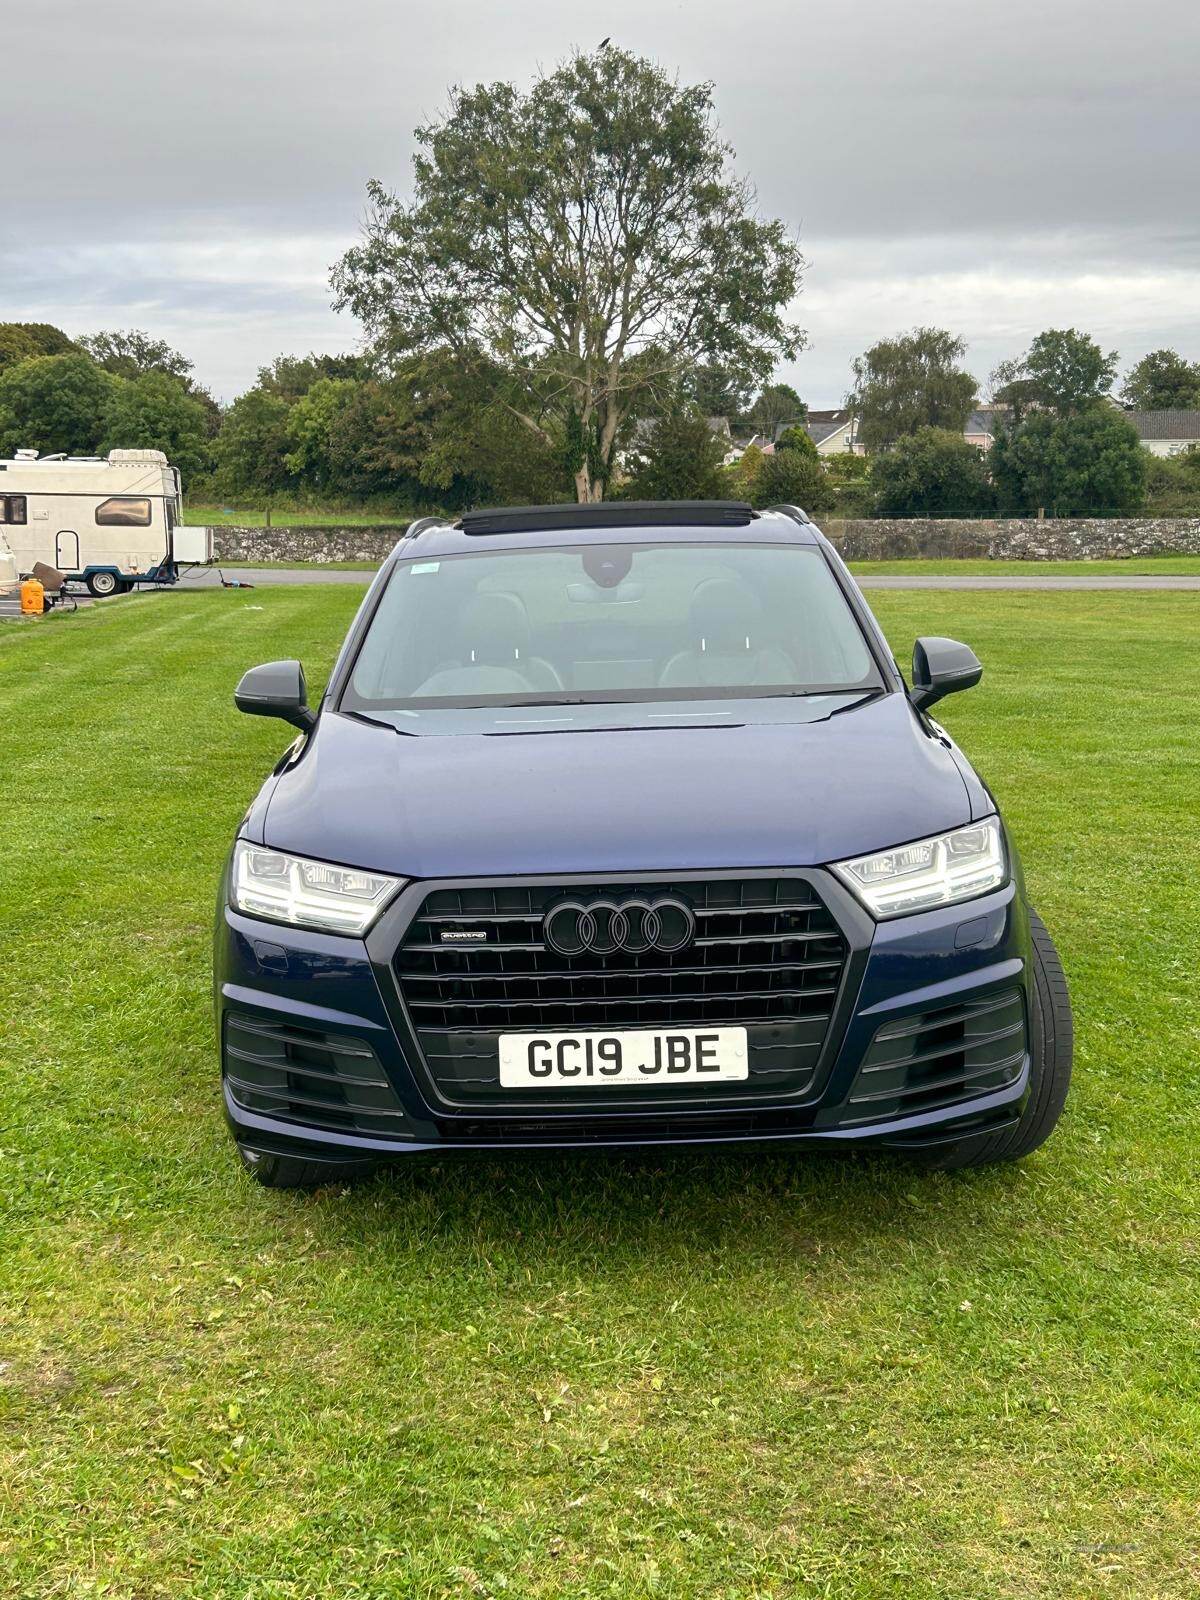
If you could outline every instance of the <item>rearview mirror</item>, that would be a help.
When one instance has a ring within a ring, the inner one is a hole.
[[[308,732],[316,722],[316,714],[308,707],[305,675],[299,660],[282,660],[256,666],[245,673],[236,688],[234,697],[237,708],[247,714],[278,717]]]
[[[973,650],[963,643],[947,638],[930,636],[919,638],[914,645],[912,664],[912,687],[909,697],[916,708],[924,711],[947,695],[975,686],[981,679],[983,668]]]

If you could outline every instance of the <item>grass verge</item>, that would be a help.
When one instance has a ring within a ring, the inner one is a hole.
[[[308,507],[299,509],[272,508],[271,521],[273,527],[405,527],[420,513],[413,511],[375,511],[361,507],[345,509]],[[194,504],[189,501],[185,503],[184,521],[190,525],[207,526],[266,527],[266,513],[264,509],[243,509],[211,504]]]
[[[1045,575],[1090,576],[1200,576],[1200,556],[1151,556],[1122,559],[1063,561],[965,559],[922,559],[851,562],[851,570],[862,575],[962,575],[996,576],[1012,574],[1035,578]]]
[[[988,665],[983,685],[940,712],[992,783],[1022,846],[1031,894],[1062,947],[1078,1014],[1077,1084],[1059,1135],[1023,1168],[930,1177],[882,1159],[686,1153],[425,1164],[310,1197],[262,1193],[239,1173],[220,1121],[208,991],[211,902],[220,862],[241,812],[288,732],[233,712],[231,686],[250,663],[300,653],[319,686],[360,595],[353,586],[138,597],[0,635],[0,678],[10,735],[0,749],[6,864],[0,883],[0,1072],[0,1592],[27,1600],[99,1594],[118,1600],[406,1600],[410,1597],[680,1597],[684,1600],[1192,1597],[1200,1581],[1196,1381],[1198,1027],[1197,608],[1189,595],[884,593],[874,603],[902,660],[918,631],[966,637]]]

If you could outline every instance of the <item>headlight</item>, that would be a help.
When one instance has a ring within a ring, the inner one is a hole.
[[[1008,872],[999,820],[993,817],[977,824],[890,850],[835,864],[832,868],[878,920],[968,900],[1004,885]]]
[[[381,874],[317,862],[239,841],[234,852],[230,899],[233,908],[246,914],[306,928],[362,936],[406,880]]]

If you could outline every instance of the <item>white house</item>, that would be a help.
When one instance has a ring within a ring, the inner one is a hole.
[[[857,418],[847,409],[809,412],[803,425],[815,445],[818,455],[827,456],[850,452],[861,454],[865,453],[857,440]]]
[[[1143,446],[1156,456],[1174,456],[1193,446],[1200,446],[1200,409],[1163,409],[1159,410],[1132,410],[1124,413],[1127,419],[1136,429]]]

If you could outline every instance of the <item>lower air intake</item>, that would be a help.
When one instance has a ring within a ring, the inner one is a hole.
[[[1027,1045],[1024,1002],[1021,990],[1013,989],[961,1004],[943,1007],[883,1025],[874,1036],[846,1103],[846,1113],[838,1118],[840,1124],[868,1122],[942,1109],[992,1093],[1016,1082],[1023,1069]]]
[[[278,1120],[295,1122],[309,1128],[387,1136],[404,1136],[405,1115],[372,1048],[362,1039],[291,1025],[277,1024],[235,1013],[226,1013],[224,1040],[224,1075],[231,1097],[241,1109]]]

